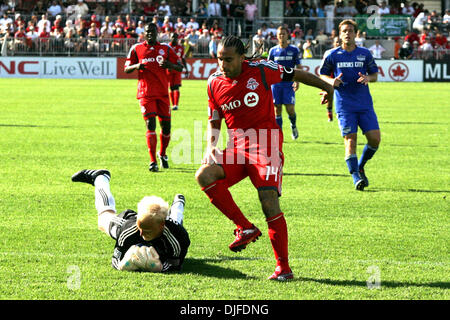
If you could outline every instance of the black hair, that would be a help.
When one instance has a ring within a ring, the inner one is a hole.
[[[219,44],[223,46],[224,47],[234,47],[236,51],[239,55],[245,55],[248,50],[250,46],[250,42],[251,40],[246,44],[244,44],[242,40],[239,38],[233,35],[228,35],[220,40]],[[251,56],[245,56],[246,61],[247,60],[255,60],[261,58],[261,56],[259,53],[262,46],[262,43]]]

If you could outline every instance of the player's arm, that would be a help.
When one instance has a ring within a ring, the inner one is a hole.
[[[177,71],[180,72],[182,72],[183,68],[183,66],[180,62],[174,63],[171,62],[166,59],[164,59],[160,64],[161,67],[164,68]]]
[[[202,161],[202,164],[210,164],[217,163],[216,156],[217,153],[220,152],[216,147],[219,139],[221,126],[221,118],[216,119],[216,115],[214,115],[215,110],[212,110],[213,114],[211,119],[209,120],[207,128],[207,146],[206,153]]]
[[[144,70],[145,68],[145,64],[143,63],[135,63],[137,64],[129,65],[126,64],[124,70],[125,73],[130,73],[136,70]]]
[[[295,81],[293,83],[293,87],[294,91],[297,91],[299,87],[299,82]],[[302,66],[301,64],[297,64],[296,67],[296,69],[298,69],[302,70]]]
[[[139,58],[134,48],[135,47],[131,48],[127,56],[127,59],[124,66],[124,72],[126,73],[130,73],[136,70],[144,70],[145,68],[145,64],[143,63],[139,63]]]
[[[373,73],[365,75],[360,72],[358,73],[359,77],[357,80],[358,83],[361,83],[365,85],[368,85],[369,82],[376,82],[378,78],[378,72]]]
[[[343,74],[341,73],[338,75],[339,76],[334,78],[330,76],[321,74],[320,77],[322,79],[332,86],[334,87],[338,87],[343,83],[342,78]]]

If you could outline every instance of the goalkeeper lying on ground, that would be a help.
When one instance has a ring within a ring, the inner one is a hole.
[[[81,170],[72,176],[72,182],[82,182],[94,185],[95,189],[95,204],[98,214],[98,229],[111,236],[116,242],[112,259],[112,266],[118,270],[159,272],[180,271],[190,243],[188,234],[182,225],[185,200],[183,195],[176,195],[170,209],[164,200],[155,196],[144,197],[138,204],[137,212],[128,209],[116,216],[115,201],[110,189],[109,183],[111,176],[109,170]]]

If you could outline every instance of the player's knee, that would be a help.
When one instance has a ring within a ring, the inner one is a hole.
[[[220,174],[219,169],[219,168],[223,170],[220,166],[214,165],[202,165],[197,171],[195,175],[196,180],[201,187],[205,187],[209,185],[215,181],[220,179],[224,177],[224,176]]]
[[[258,193],[259,198],[262,208],[263,212],[267,218],[273,217],[274,216],[280,213],[281,211],[279,204],[278,193],[276,190],[259,190]]]
[[[156,119],[154,117],[150,117],[152,118],[146,119],[146,124],[147,130],[151,131],[155,131],[156,129]]]
[[[171,131],[171,122],[170,120],[168,121],[161,121],[161,130],[164,135],[169,135]]]

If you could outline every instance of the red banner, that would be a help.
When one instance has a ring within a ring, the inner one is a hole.
[[[206,79],[218,69],[218,65],[217,59],[200,59],[190,58],[186,60],[189,72],[189,77],[187,78],[185,76],[184,70],[182,74],[183,79],[197,79],[197,80]],[[137,71],[130,74],[127,74],[123,71],[126,58],[120,56],[117,60],[117,79],[137,79]]]

